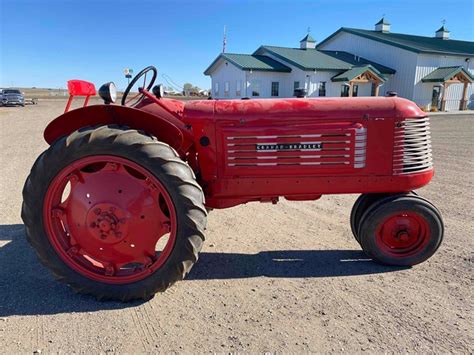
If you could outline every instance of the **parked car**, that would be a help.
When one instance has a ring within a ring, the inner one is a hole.
[[[0,105],[5,106],[18,106],[16,105],[24,106],[25,104],[24,97],[20,90],[16,89],[3,89],[0,95]]]

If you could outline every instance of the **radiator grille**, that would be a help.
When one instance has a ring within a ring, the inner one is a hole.
[[[363,167],[365,163],[365,130],[361,130],[357,140],[358,148],[358,162],[354,163],[354,133],[347,132],[312,134],[279,135],[231,136],[226,136],[226,165],[230,167],[243,167],[299,166],[344,167]]]
[[[393,165],[393,170],[394,174],[407,174],[424,171],[431,169],[433,165],[432,160],[431,140],[429,124],[429,117],[421,119],[407,119],[395,124],[394,148]]]
[[[355,140],[354,163],[354,168],[361,168],[365,167],[366,159],[366,142],[367,136],[366,131],[367,131],[365,127],[360,127],[362,128],[357,128],[355,131]]]

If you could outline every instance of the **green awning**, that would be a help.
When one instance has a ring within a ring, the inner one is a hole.
[[[460,66],[454,66],[452,67],[440,67],[436,69],[432,72],[423,78],[422,77],[422,82],[444,82],[451,79],[458,74],[461,73],[466,77],[468,82],[473,82],[473,78],[470,73]]]
[[[347,82],[352,80],[368,71],[369,72],[378,79],[382,82],[386,82],[386,78],[376,69],[370,65],[365,65],[367,66],[355,67],[354,67],[333,77],[331,80],[334,82],[338,82],[342,81]]]

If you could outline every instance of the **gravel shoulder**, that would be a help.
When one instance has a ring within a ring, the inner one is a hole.
[[[47,146],[41,135],[47,123],[63,111],[65,100],[42,100],[39,105],[20,108],[0,108],[1,175],[0,183],[0,348],[4,353],[59,352],[68,353],[91,352],[95,353],[192,352],[363,352],[455,352],[470,353],[474,352],[473,291],[473,237],[474,115],[436,115],[431,120],[436,173],[433,183],[417,192],[434,202],[443,214],[446,229],[445,242],[435,256],[423,264],[407,269],[386,267],[374,264],[363,254],[350,232],[349,214],[356,195],[325,196],[316,202],[289,202],[284,200],[277,205],[252,203],[226,210],[214,210],[209,216],[206,242],[199,261],[187,279],[146,303],[97,302],[93,298],[73,294],[69,288],[53,280],[48,270],[41,266],[26,241],[20,215],[22,186],[35,159]]]

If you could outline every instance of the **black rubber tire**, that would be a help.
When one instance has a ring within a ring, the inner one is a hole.
[[[373,207],[376,203],[389,196],[394,196],[394,194],[386,193],[373,193],[369,194],[361,194],[355,202],[351,211],[350,220],[351,230],[357,242],[360,244],[358,233],[360,223],[364,214],[368,209]],[[405,194],[406,195],[412,195],[419,196],[414,190]],[[396,194],[399,195],[404,195],[402,194]]]
[[[360,243],[357,232],[359,228],[360,220],[363,214],[369,206],[378,200],[384,198],[390,194],[378,193],[373,193],[371,194],[361,194],[355,202],[351,211],[350,218],[350,224],[353,235],[358,243]]]
[[[410,266],[418,264],[430,258],[437,250],[442,243],[444,232],[444,227],[441,214],[432,204],[426,200],[415,195],[398,195],[388,197],[376,203],[374,207],[369,209],[362,218],[359,230],[360,243],[365,253],[375,261],[385,265],[406,266]],[[429,224],[430,232],[429,241],[425,248],[413,255],[404,257],[400,256],[395,257],[385,253],[377,246],[375,236],[376,230],[380,223],[389,215],[398,211],[413,211],[424,217]]]
[[[150,299],[157,292],[162,292],[178,280],[182,280],[196,262],[203,243],[207,214],[204,205],[204,196],[201,188],[198,184],[190,167],[178,157],[177,153],[169,146],[144,133],[122,127],[109,125],[95,128],[87,127],[74,132],[68,136],[59,139],[38,157],[25,184],[23,191],[22,219],[25,223],[27,238],[37,253],[41,262],[50,269],[57,279],[70,285],[75,292],[93,295],[100,300],[108,299],[126,301],[137,299]],[[78,273],[66,265],[51,245],[44,228],[42,207],[44,198],[51,181],[63,168],[82,157],[101,154],[109,154],[129,159],[149,170],[167,189],[176,210],[178,226],[175,245],[166,263],[145,279],[130,284],[113,284],[97,282]]]

